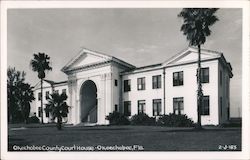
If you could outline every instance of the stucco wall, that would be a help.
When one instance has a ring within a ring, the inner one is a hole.
[[[39,117],[39,107],[41,106],[41,102],[42,101],[38,100],[38,93],[41,93],[40,86],[34,92],[35,98],[35,102],[34,100],[33,105],[31,111],[31,112],[35,112],[37,117],[41,120],[41,117]],[[52,94],[53,90],[51,86],[48,82],[44,81],[43,84],[43,109],[47,106],[46,105],[48,102],[46,98],[46,93],[48,90],[49,94]],[[57,89],[59,92],[59,94],[61,94],[63,89],[66,89],[66,93],[68,96],[68,98],[66,102],[69,104],[69,96],[68,87],[67,83],[62,83],[64,84],[59,84],[54,86],[54,90],[56,91]],[[46,117],[46,112],[43,110],[43,119],[44,123],[52,122],[51,118],[52,118],[50,114],[50,117]],[[63,120],[64,122],[68,122],[68,118],[64,118]]]
[[[159,69],[161,70],[150,71],[138,73],[127,75],[123,75],[122,79],[123,79],[122,83],[124,83],[124,80],[130,79],[131,81],[131,91],[127,92],[123,92],[122,102],[123,101],[131,101],[131,115],[137,114],[138,112],[137,108],[138,104],[138,100],[146,100],[146,110],[145,108],[146,113],[150,116],[153,116],[153,109],[152,107],[153,99],[162,99],[162,107],[163,105],[163,69]],[[162,83],[161,88],[156,89],[152,89],[152,76],[156,76],[157,75],[161,75],[161,79]],[[146,86],[145,90],[138,90],[137,87],[137,78],[143,78],[141,77],[145,77],[145,80]],[[162,109],[162,114],[163,112],[163,107]]]
[[[191,118],[196,122],[197,120],[197,81],[196,74],[197,64],[195,63],[193,64],[185,65],[168,68],[166,70],[166,107],[167,113],[173,113],[173,98],[176,97],[183,97],[184,99],[184,114],[188,114],[186,115]],[[217,101],[218,93],[218,86],[217,88],[218,80],[217,82],[218,76],[218,62],[219,61],[215,60],[213,61],[203,62],[201,63],[201,67],[209,67],[209,83],[204,83],[202,84],[203,94],[204,96],[208,95],[210,100],[210,113],[211,114],[202,116],[201,119],[202,124],[218,124],[218,105]],[[183,77],[184,77],[182,86],[173,86],[173,73],[176,72],[180,72],[178,71],[183,71]]]

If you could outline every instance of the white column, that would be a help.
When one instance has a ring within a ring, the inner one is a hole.
[[[101,124],[105,124],[105,120],[106,108],[106,74],[102,74],[101,77],[100,89],[99,90],[97,95],[98,97],[98,112],[97,110],[98,114],[97,112],[98,116],[98,120],[97,118],[98,122],[96,123]]]
[[[112,95],[112,78],[113,80],[112,75],[112,73],[107,73],[106,78],[106,96],[105,94],[106,98],[106,116],[109,115],[110,112],[111,114],[113,106],[112,98],[113,100]]]
[[[70,119],[71,123],[76,124],[77,124],[77,107],[78,109],[76,102],[76,87],[77,87],[76,83],[77,81],[75,76],[71,76],[70,78],[69,76],[69,83],[68,81],[69,89],[70,100],[69,104],[70,102],[70,108],[71,106],[70,111],[72,113],[68,114],[70,115]]]

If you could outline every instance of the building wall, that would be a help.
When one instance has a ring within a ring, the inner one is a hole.
[[[194,122],[197,122],[197,79],[196,77],[197,63],[193,63],[195,64],[191,64],[179,66],[168,68],[166,70],[166,109],[167,113],[173,113],[173,98],[178,97],[183,97],[184,101],[184,114],[193,119]],[[202,62],[201,65],[202,68],[209,67],[209,83],[204,83],[202,84],[203,94],[204,96],[208,95],[210,100],[210,113],[209,115],[205,115],[201,117],[201,122],[203,125],[208,124],[218,124],[218,105],[217,101],[218,93],[217,81],[218,77],[217,75],[218,71],[218,62],[219,61],[216,60],[212,61]],[[173,73],[176,72],[180,72],[178,71],[183,71],[183,77],[184,77],[182,86],[173,86]]]
[[[124,69],[112,63],[111,63],[101,67],[68,74],[68,81],[67,83],[55,85],[54,90],[59,90],[60,94],[64,88],[68,96],[67,103],[71,106],[69,110],[68,118],[63,121],[70,123],[77,124],[81,122],[81,87],[87,80],[91,80],[96,84],[97,90],[97,100],[98,104],[97,109],[97,124],[109,124],[105,117],[116,109],[120,112],[123,112],[123,107],[124,101],[131,101],[131,115],[138,114],[138,100],[145,100],[146,106],[145,113],[153,117],[153,99],[161,99],[161,106],[162,104],[161,114],[164,114],[164,110],[166,114],[173,113],[173,98],[182,97],[184,98],[184,113],[195,122],[197,121],[197,82],[196,75],[197,63],[174,66],[165,68],[165,94],[166,96],[164,109],[164,88],[163,77],[164,68],[154,67],[150,70],[138,69],[129,73],[120,74]],[[209,96],[210,110],[210,114],[202,117],[201,121],[203,125],[213,124],[216,125],[225,122],[228,117],[227,112],[228,114],[227,108],[230,104],[230,97],[229,88],[230,80],[228,71],[220,64],[219,60],[216,59],[211,61],[206,61],[201,63],[202,68],[209,67],[209,83],[203,83],[202,87],[204,96]],[[173,73],[183,71],[183,86],[173,86]],[[152,84],[152,76],[161,75],[161,88],[153,89]],[[137,79],[145,76],[145,90],[137,90]],[[36,99],[34,103],[36,107],[31,109],[36,113],[38,117],[38,108],[40,105],[40,101],[38,101],[38,92],[40,92],[39,87],[35,91],[35,95]],[[52,94],[52,89],[49,83],[44,82],[43,99],[45,105],[47,101],[45,98],[47,90]],[[129,79],[131,80],[131,91],[125,92],[123,89],[124,81]],[[51,122],[50,118],[46,117],[44,111],[44,123]],[[220,84],[220,71],[222,71],[222,84]],[[222,108],[220,108],[220,97],[222,97]],[[117,87],[115,84],[117,79]]]
[[[230,80],[228,70],[220,63],[218,67],[218,89],[219,87],[218,96],[218,109],[219,111],[218,115],[220,123],[223,123],[227,121],[229,117],[228,113],[228,109],[230,106],[230,88],[228,88],[230,85]],[[220,77],[220,70],[222,74]],[[221,102],[220,98],[221,100],[222,98],[222,104],[220,104]],[[219,79],[222,78],[222,80]]]
[[[46,98],[46,93],[48,90],[49,94],[51,94],[53,93],[53,89],[54,89],[54,91],[58,90],[59,94],[61,94],[63,89],[66,89],[66,94],[69,95],[67,83],[59,84],[60,85],[55,85],[54,88],[51,87],[51,85],[45,81],[43,83],[43,109],[44,109],[45,109],[46,105],[48,102]],[[40,86],[34,91],[35,99],[35,100],[32,105],[36,107],[32,107],[31,112],[33,112],[32,115],[36,114],[36,115],[40,120],[41,122],[41,117],[39,115],[39,108],[41,105],[41,100],[39,100],[38,95],[41,91]],[[46,117],[46,112],[43,110],[43,119],[44,123],[53,122],[51,114],[49,117]],[[68,122],[68,118],[64,118],[63,120],[64,122]],[[67,102],[67,104],[69,100],[69,96],[68,96]]]
[[[131,74],[123,75],[122,79],[123,86],[124,84],[124,80],[126,80],[130,79],[131,81],[131,91],[127,92],[124,92],[123,90],[123,94],[122,101],[131,101],[131,115],[138,114],[138,100],[145,100],[146,106],[146,112],[149,116],[153,116],[153,110],[152,106],[153,102],[153,99],[161,99],[162,101],[162,115],[163,113],[163,69],[160,69],[151,71],[144,72]],[[161,88],[155,89],[152,88],[152,76],[156,76],[157,75],[161,75],[161,79],[162,85],[161,83]],[[144,77],[145,77],[145,83],[146,87],[145,90],[138,90],[137,87],[137,79]]]

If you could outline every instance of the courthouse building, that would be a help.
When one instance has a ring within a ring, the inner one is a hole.
[[[67,103],[71,106],[69,110],[68,117],[63,120],[71,124],[78,124],[83,122],[97,124],[109,124],[105,118],[110,112],[117,111],[123,113],[128,116],[132,116],[141,112],[145,113],[152,117],[170,113],[181,114],[185,114],[195,122],[197,121],[197,80],[196,76],[197,70],[197,62],[198,56],[197,49],[193,48],[189,48],[177,54],[168,60],[157,64],[141,67],[137,67],[115,57],[94,51],[84,49],[61,69],[68,77],[68,81],[57,82],[46,80],[44,82],[43,97],[41,97],[40,88],[40,82],[35,87],[35,101],[31,110],[41,119],[41,98],[43,98],[44,108],[49,94],[53,92],[65,92],[68,96]],[[202,78],[201,78],[203,90],[203,102],[201,119],[202,125],[217,125],[225,122],[229,119],[230,111],[230,78],[233,77],[231,65],[226,60],[222,53],[214,51],[202,49],[201,54]],[[51,117],[49,113],[44,112],[44,122],[51,122]]]

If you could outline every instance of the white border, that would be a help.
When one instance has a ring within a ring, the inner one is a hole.
[[[249,1],[209,1],[199,1],[194,1],[1,1],[1,109],[1,159],[26,159],[24,160],[33,159],[87,159],[100,159],[104,160],[108,159],[110,160],[115,159],[136,159],[138,160],[159,159],[223,159],[227,160],[232,159],[250,159],[249,150],[250,135],[249,130],[250,113],[249,96],[249,59],[249,16]],[[242,116],[243,123],[242,132],[242,152],[166,152],[7,152],[7,141],[8,137],[7,120],[7,91],[6,93],[7,69],[7,9],[16,8],[182,8],[185,7],[211,7],[218,8],[243,8],[243,46],[242,51],[243,55],[242,60]]]

